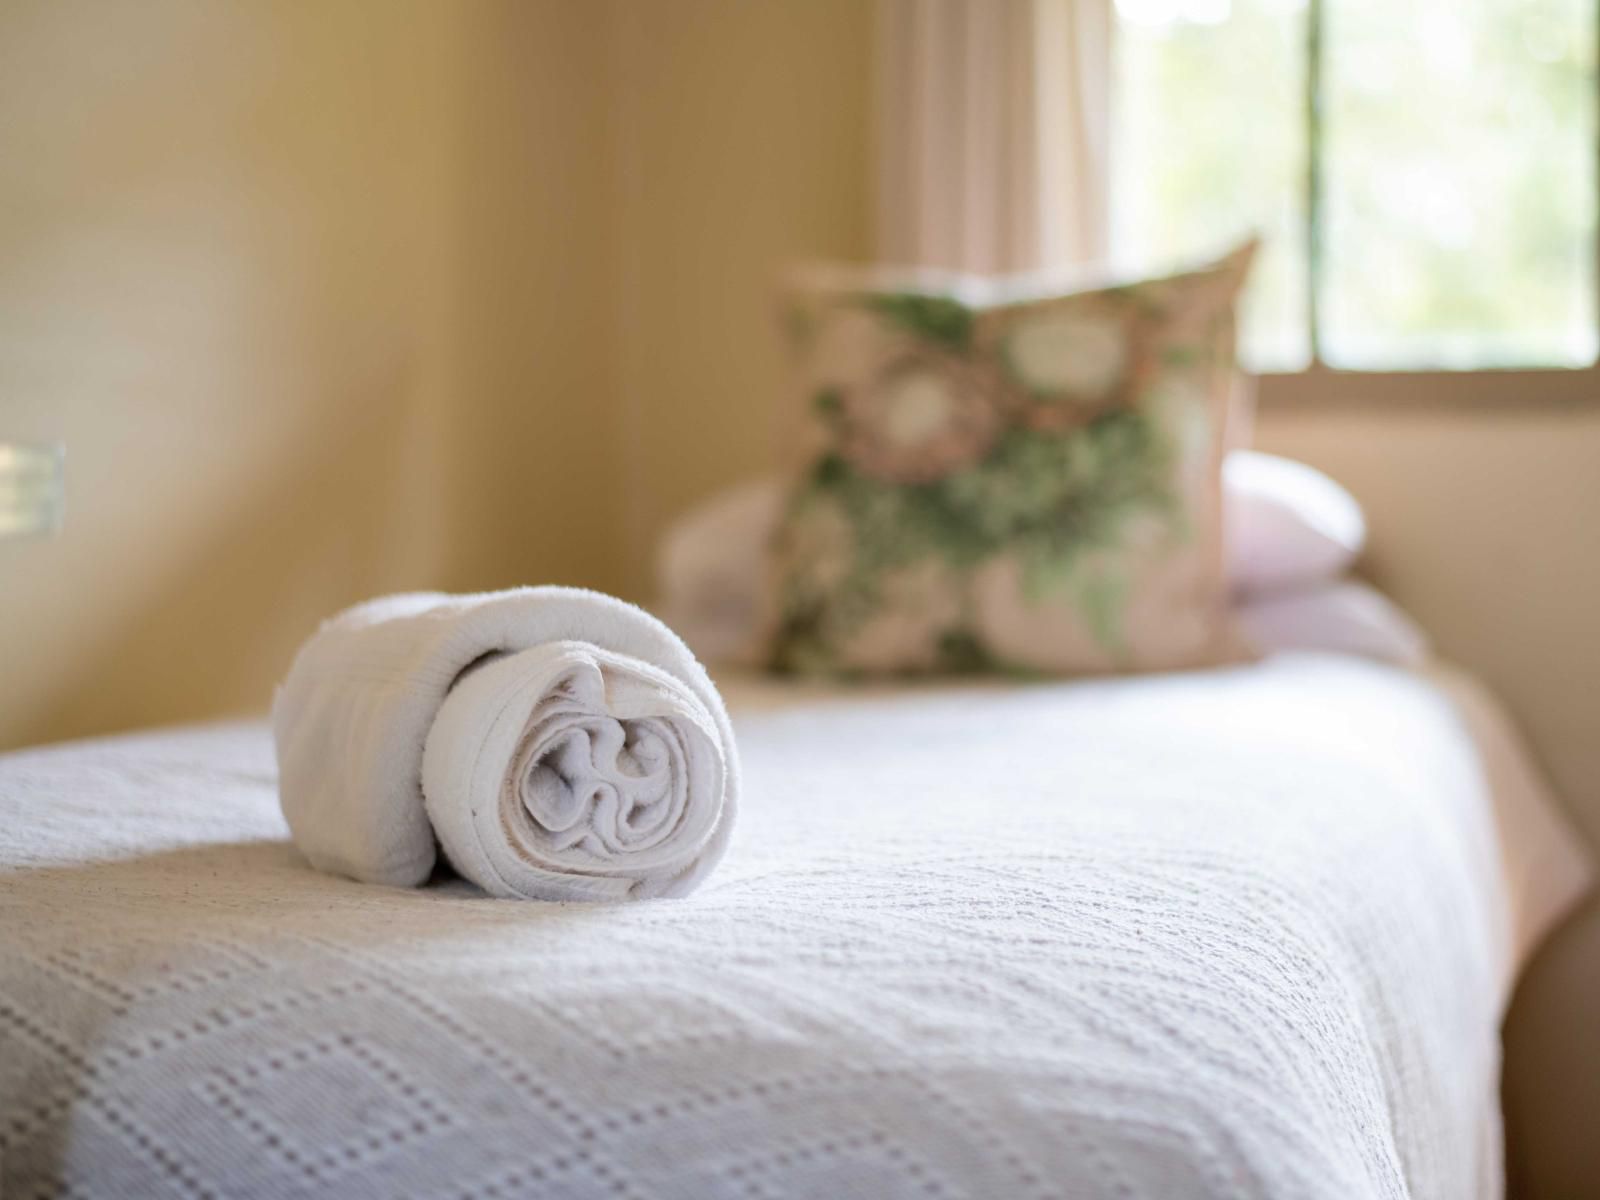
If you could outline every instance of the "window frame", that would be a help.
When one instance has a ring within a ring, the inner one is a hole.
[[[1414,410],[1420,407],[1485,408],[1544,411],[1596,406],[1600,401],[1600,357],[1586,366],[1373,371],[1329,366],[1321,357],[1320,292],[1323,256],[1323,136],[1324,0],[1308,0],[1306,14],[1306,59],[1304,113],[1307,143],[1303,234],[1307,253],[1306,296],[1310,364],[1293,372],[1260,372],[1253,376],[1258,404],[1268,408],[1299,409],[1334,407]],[[1600,208],[1600,124],[1597,120],[1597,134],[1591,157],[1596,179],[1597,208]],[[1597,211],[1597,232],[1590,252],[1595,256],[1596,288],[1600,292],[1600,215]],[[1600,114],[1600,72],[1596,72],[1597,110]],[[1596,21],[1596,39],[1600,51],[1600,18]],[[1597,295],[1596,321],[1600,323],[1600,299]]]
[[[1527,412],[1600,407],[1600,366],[1559,368],[1374,371],[1334,368],[1317,362],[1298,372],[1263,372],[1252,376],[1258,405],[1270,410],[1301,410],[1335,408],[1411,411],[1424,408],[1499,409]]]

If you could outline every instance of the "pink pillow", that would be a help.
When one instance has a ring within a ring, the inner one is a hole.
[[[1223,556],[1221,464],[1244,403],[1234,356],[1235,303],[1256,247],[1252,241],[1202,267],[1168,277],[1096,282],[1040,279],[907,278],[876,270],[799,275],[783,295],[784,324],[794,356],[795,400],[807,414],[789,464],[794,468],[772,549],[766,633],[769,663],[781,671],[842,677],[990,671],[1065,674],[1182,668],[1239,660],[1244,652],[1229,622]]]
[[[1252,596],[1301,589],[1339,577],[1349,569],[1364,547],[1367,529],[1360,505],[1346,489],[1319,470],[1300,462],[1255,451],[1241,450],[1230,453],[1223,466],[1226,570],[1234,595]]]

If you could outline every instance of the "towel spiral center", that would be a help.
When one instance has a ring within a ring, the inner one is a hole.
[[[582,719],[555,733],[521,780],[520,802],[550,850],[561,853],[576,846],[592,854],[616,853],[652,845],[669,835],[682,815],[687,789],[685,751],[671,721],[655,718],[619,721],[605,716]]]
[[[710,787],[720,796],[721,770],[709,761],[718,756],[697,713],[659,679],[617,663],[586,658],[571,665],[529,715],[502,798],[501,820],[509,841],[530,864],[568,870],[627,861],[652,868],[680,860],[687,863],[700,853],[718,817],[720,805],[694,793]]]

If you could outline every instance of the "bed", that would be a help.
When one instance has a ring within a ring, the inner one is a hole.
[[[175,728],[0,757],[0,1193],[5,1196],[352,1197],[1274,1197],[1475,1200],[1501,1192],[1497,1027],[1517,966],[1587,882],[1588,867],[1492,703],[1471,681],[1328,656],[1285,655],[1237,669],[1094,682],[853,689],[720,679],[736,719],[747,797],[735,843],[717,874],[692,898],[625,905],[552,905],[489,900],[446,878],[423,890],[386,890],[312,872],[285,838],[267,729],[254,723]]]

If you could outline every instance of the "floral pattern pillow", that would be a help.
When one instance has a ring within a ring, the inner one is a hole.
[[[1254,248],[1251,243],[1208,268],[1176,276],[1080,292],[974,302],[971,289],[812,287],[792,294],[787,305],[813,437],[772,548],[774,580],[767,647],[775,668],[809,673],[864,674],[986,670],[1068,673],[1197,666],[1238,659],[1241,647],[1229,624],[1221,545],[1220,471],[1240,395],[1234,353],[1234,306]]]

